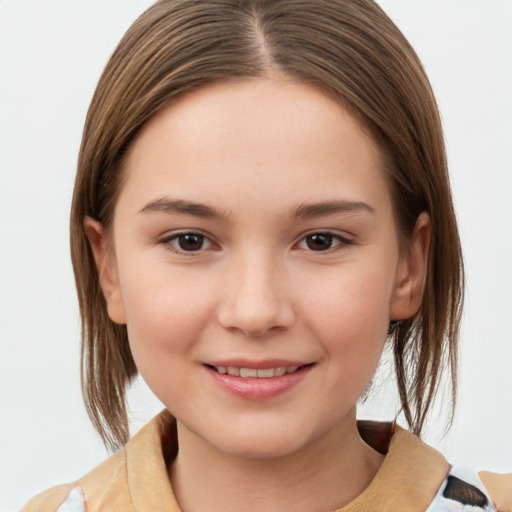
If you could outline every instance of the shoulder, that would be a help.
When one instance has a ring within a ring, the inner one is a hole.
[[[461,512],[470,510],[476,512],[512,512],[512,474],[507,475],[469,470],[450,465],[442,454],[413,434],[393,424],[369,422],[359,422],[358,426],[361,437],[373,448],[386,456],[382,465],[374,479],[364,493],[354,501],[350,508],[343,508],[343,512],[357,512],[363,510],[379,510],[379,512]]]
[[[499,512],[512,512],[512,473],[508,474],[501,474],[482,471],[478,475],[491,496]]]
[[[22,508],[21,512],[55,512],[64,501],[69,494],[73,487],[73,484],[67,484],[65,485],[59,485],[41,493],[34,497]]]
[[[488,512],[512,512],[512,475],[500,475],[495,473],[485,472],[478,473],[464,468],[452,467],[443,481],[427,512],[456,512],[470,509],[475,511]]]
[[[177,452],[177,445],[175,421],[167,411],[163,411],[138,432],[123,449],[113,455],[85,476],[70,484],[55,487],[40,494],[28,502],[21,512],[134,512],[138,509],[180,511],[176,503],[167,472],[167,466]]]
[[[112,511],[121,510],[128,512],[134,510],[131,502],[126,471],[126,454],[124,448],[110,457],[83,477],[73,483],[57,486],[45,491],[31,499],[20,512],[85,512],[89,510],[97,510]]]

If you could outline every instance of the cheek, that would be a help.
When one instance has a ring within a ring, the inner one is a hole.
[[[166,360],[166,356],[185,352],[191,349],[209,321],[214,308],[214,299],[204,281],[189,279],[186,273],[157,271],[153,264],[153,271],[131,272],[125,276],[122,294],[127,320],[128,336],[132,353],[139,370],[144,366]]]
[[[330,354],[341,359],[346,367],[365,367],[360,363],[368,361],[369,366],[378,361],[385,341],[388,328],[391,298],[393,287],[389,274],[377,266],[361,266],[361,272],[355,265],[350,272],[343,272],[314,288],[307,296],[307,302],[303,303],[303,311],[307,311],[308,322],[315,332],[317,339],[321,340]]]

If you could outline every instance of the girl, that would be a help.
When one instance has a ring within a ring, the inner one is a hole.
[[[83,478],[35,497],[23,510],[304,511],[441,511],[473,506],[477,510],[512,510],[512,480],[505,476],[458,472],[419,438],[444,369],[450,374],[455,399],[457,344],[463,288],[462,258],[448,181],[440,122],[430,85],[413,50],[385,14],[371,1],[162,0],[140,17],[124,37],[101,78],[86,121],[73,200],[71,227],[72,254],[82,317],[84,396],[91,419],[107,445],[124,448]],[[393,424],[356,423],[356,402],[368,387],[386,343],[392,347],[402,411],[411,433]],[[125,388],[138,371],[167,408],[128,443]]]

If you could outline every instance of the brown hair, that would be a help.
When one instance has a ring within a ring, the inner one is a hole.
[[[419,434],[435,396],[443,369],[450,370],[453,406],[456,392],[457,349],[464,279],[460,244],[451,196],[441,123],[433,92],[418,57],[400,31],[372,0],[161,0],[146,11],[128,30],[109,61],[97,87],[87,116],[80,153],[71,216],[71,248],[82,321],[82,387],[89,416],[106,444],[114,448],[128,441],[128,427],[125,399],[126,387],[137,371],[129,349],[126,327],[109,320],[94,260],[83,225],[86,215],[96,219],[108,230],[122,179],[123,157],[142,126],[163,107],[185,93],[214,82],[266,76],[276,72],[319,87],[355,111],[376,140],[384,154],[401,237],[407,241],[421,212],[428,211],[433,225],[426,286],[422,305],[415,317],[401,322],[390,339],[394,345],[395,367],[403,414],[413,431]]]

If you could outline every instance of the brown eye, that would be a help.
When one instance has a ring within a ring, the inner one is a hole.
[[[305,235],[296,246],[300,249],[317,252],[327,252],[333,250],[341,249],[354,243],[349,239],[338,233],[326,231],[318,231]]]
[[[195,233],[187,233],[176,236],[176,240],[177,244],[181,250],[186,251],[197,251],[202,249],[204,245],[205,239],[203,235]]]
[[[307,236],[305,239],[307,247],[311,250],[316,251],[324,251],[330,249],[333,245],[333,235],[326,233],[318,233]]]
[[[187,254],[191,256],[197,253],[201,254],[206,251],[215,250],[218,248],[215,243],[213,243],[209,237],[199,232],[189,231],[182,231],[162,238],[159,242],[164,248],[176,254],[186,255]]]

